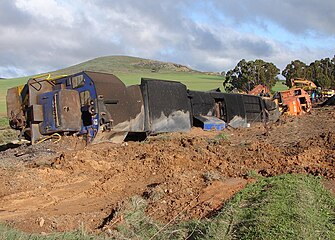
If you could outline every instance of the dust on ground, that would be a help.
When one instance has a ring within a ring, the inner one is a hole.
[[[148,203],[146,210],[147,215],[162,223],[207,217],[222,207],[223,202],[227,200],[253,180],[256,175],[271,176],[286,173],[301,173],[324,177],[326,186],[334,191],[335,167],[335,107],[316,108],[309,114],[297,117],[283,116],[279,122],[267,125],[253,124],[251,128],[233,130],[227,129],[221,132],[205,132],[197,128],[188,133],[163,134],[152,137],[143,142],[128,142],[121,144],[104,143],[86,146],[82,141],[74,137],[66,137],[60,143],[54,144],[50,141],[34,146],[20,145],[12,145],[1,146],[0,167],[0,222],[8,224],[28,232],[45,232],[74,230],[83,224],[89,232],[101,232],[115,223],[114,213],[129,199],[136,195],[143,197]]]

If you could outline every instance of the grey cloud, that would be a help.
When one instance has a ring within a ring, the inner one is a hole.
[[[15,1],[9,0],[2,0],[0,3],[1,14],[0,15],[0,25],[13,26],[17,27],[16,28],[25,26],[29,24],[30,23],[30,19],[28,15],[24,13],[17,9],[15,5]]]
[[[202,28],[198,26],[194,26],[189,33],[191,37],[192,35],[193,41],[192,41],[196,49],[207,51],[213,51],[213,52],[221,50],[223,46],[222,43],[218,37],[207,29]]]
[[[150,19],[152,23],[158,24],[162,26],[167,27],[176,31],[180,30],[180,26],[184,20],[184,18],[181,12],[184,8],[192,4],[192,0],[179,1],[181,0],[173,0],[165,1],[149,0],[135,1],[131,0],[115,1],[103,0],[93,1],[100,7],[113,9],[119,12],[124,13],[127,18],[135,18],[139,21]]]
[[[246,39],[238,39],[235,41],[233,41],[232,45],[233,49],[240,50],[244,50],[246,53],[246,55],[250,55],[258,58],[261,57],[267,57],[271,56],[274,52],[274,50],[272,46],[267,42],[261,39],[256,40]]]
[[[325,0],[321,1],[317,0],[274,0],[270,1],[266,0],[256,0],[252,1],[246,0],[237,1],[233,0],[224,0],[226,1],[213,0],[214,3],[225,15],[234,19],[236,23],[244,23],[249,22],[261,24],[264,21],[270,21],[281,26],[285,29],[295,34],[309,34],[311,31],[319,33],[335,35],[335,25],[333,24],[335,20],[335,1],[331,0]]]
[[[197,9],[196,4],[208,4],[198,0],[173,0],[167,1],[145,0],[141,1],[125,0],[121,1],[111,0],[73,0],[66,10],[75,20],[67,25],[59,19],[55,20],[46,19],[22,11],[15,6],[15,1],[3,0],[0,4],[0,9],[5,13],[0,15],[0,76],[18,76],[23,73],[30,74],[54,70],[78,63],[95,57],[118,54],[129,55],[181,63],[200,70],[209,71],[218,71],[230,69],[242,58],[250,59],[261,58],[281,63],[289,62],[293,56],[300,54],[300,50],[293,50],[281,43],[259,36],[239,32],[227,23],[209,12],[210,7]],[[320,32],[333,31],[333,27],[330,21],[335,17],[331,10],[334,4],[328,1],[319,3],[315,8],[315,13],[310,11],[316,2],[311,0],[301,2],[297,0],[269,1],[264,0],[246,1],[234,1],[230,0],[220,1],[212,0],[213,7],[218,12],[223,12],[226,17],[235,19],[235,24],[254,23],[264,27],[263,19],[268,19],[281,25],[293,32],[303,33],[308,30],[315,29]],[[201,14],[208,16],[211,21],[200,23],[196,21],[187,14],[195,9]],[[318,55],[318,49],[311,49],[309,53],[305,52],[301,57],[311,58]],[[329,23],[325,24],[325,16],[319,12],[330,14]]]

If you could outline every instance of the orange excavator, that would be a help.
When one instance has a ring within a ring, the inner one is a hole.
[[[293,88],[288,90],[279,92],[277,97],[276,95],[276,97],[279,101],[280,111],[289,115],[300,115],[304,113],[305,112],[310,112],[312,105],[311,100],[309,95],[304,89],[300,88]]]
[[[279,111],[286,114],[291,115],[300,115],[311,110],[312,106],[311,99],[307,91],[313,91],[318,87],[311,81],[299,78],[291,79],[292,88],[288,90],[277,92],[272,98],[279,107]],[[250,95],[255,95],[263,97],[270,97],[270,89],[264,85],[260,84],[255,86],[252,90],[247,93]]]
[[[317,87],[314,82],[306,79],[300,78],[292,78],[291,83],[292,87],[288,90],[278,92],[275,97],[278,99],[280,110],[282,112],[289,115],[300,115],[306,112],[310,112],[312,105],[311,99],[309,93],[315,91]]]

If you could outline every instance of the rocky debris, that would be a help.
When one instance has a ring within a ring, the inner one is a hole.
[[[169,63],[151,60],[147,60],[143,61],[139,61],[138,63],[133,64],[133,66],[141,68],[150,69],[151,69],[152,72],[158,72],[161,70],[171,70],[179,72],[195,72],[195,71],[186,66],[178,64],[173,63]]]

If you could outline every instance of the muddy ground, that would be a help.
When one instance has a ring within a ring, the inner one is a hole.
[[[83,225],[89,232],[100,232],[113,227],[122,220],[122,215],[117,214],[127,200],[134,196],[142,196],[148,203],[146,214],[160,222],[179,221],[207,217],[221,207],[223,202],[230,198],[247,184],[251,182],[256,175],[271,176],[286,173],[302,173],[325,177],[325,185],[334,191],[335,177],[335,107],[317,108],[310,113],[299,117],[283,116],[278,122],[270,125],[254,124],[250,128],[237,130],[227,129],[222,132],[205,132],[200,129],[195,128],[189,133],[164,134],[152,137],[143,142],[128,142],[121,144],[104,143],[86,146],[83,142],[73,137],[67,137],[57,144],[47,141],[36,146],[20,145],[0,146],[0,223],[6,223],[28,232],[45,232],[74,230]]]

